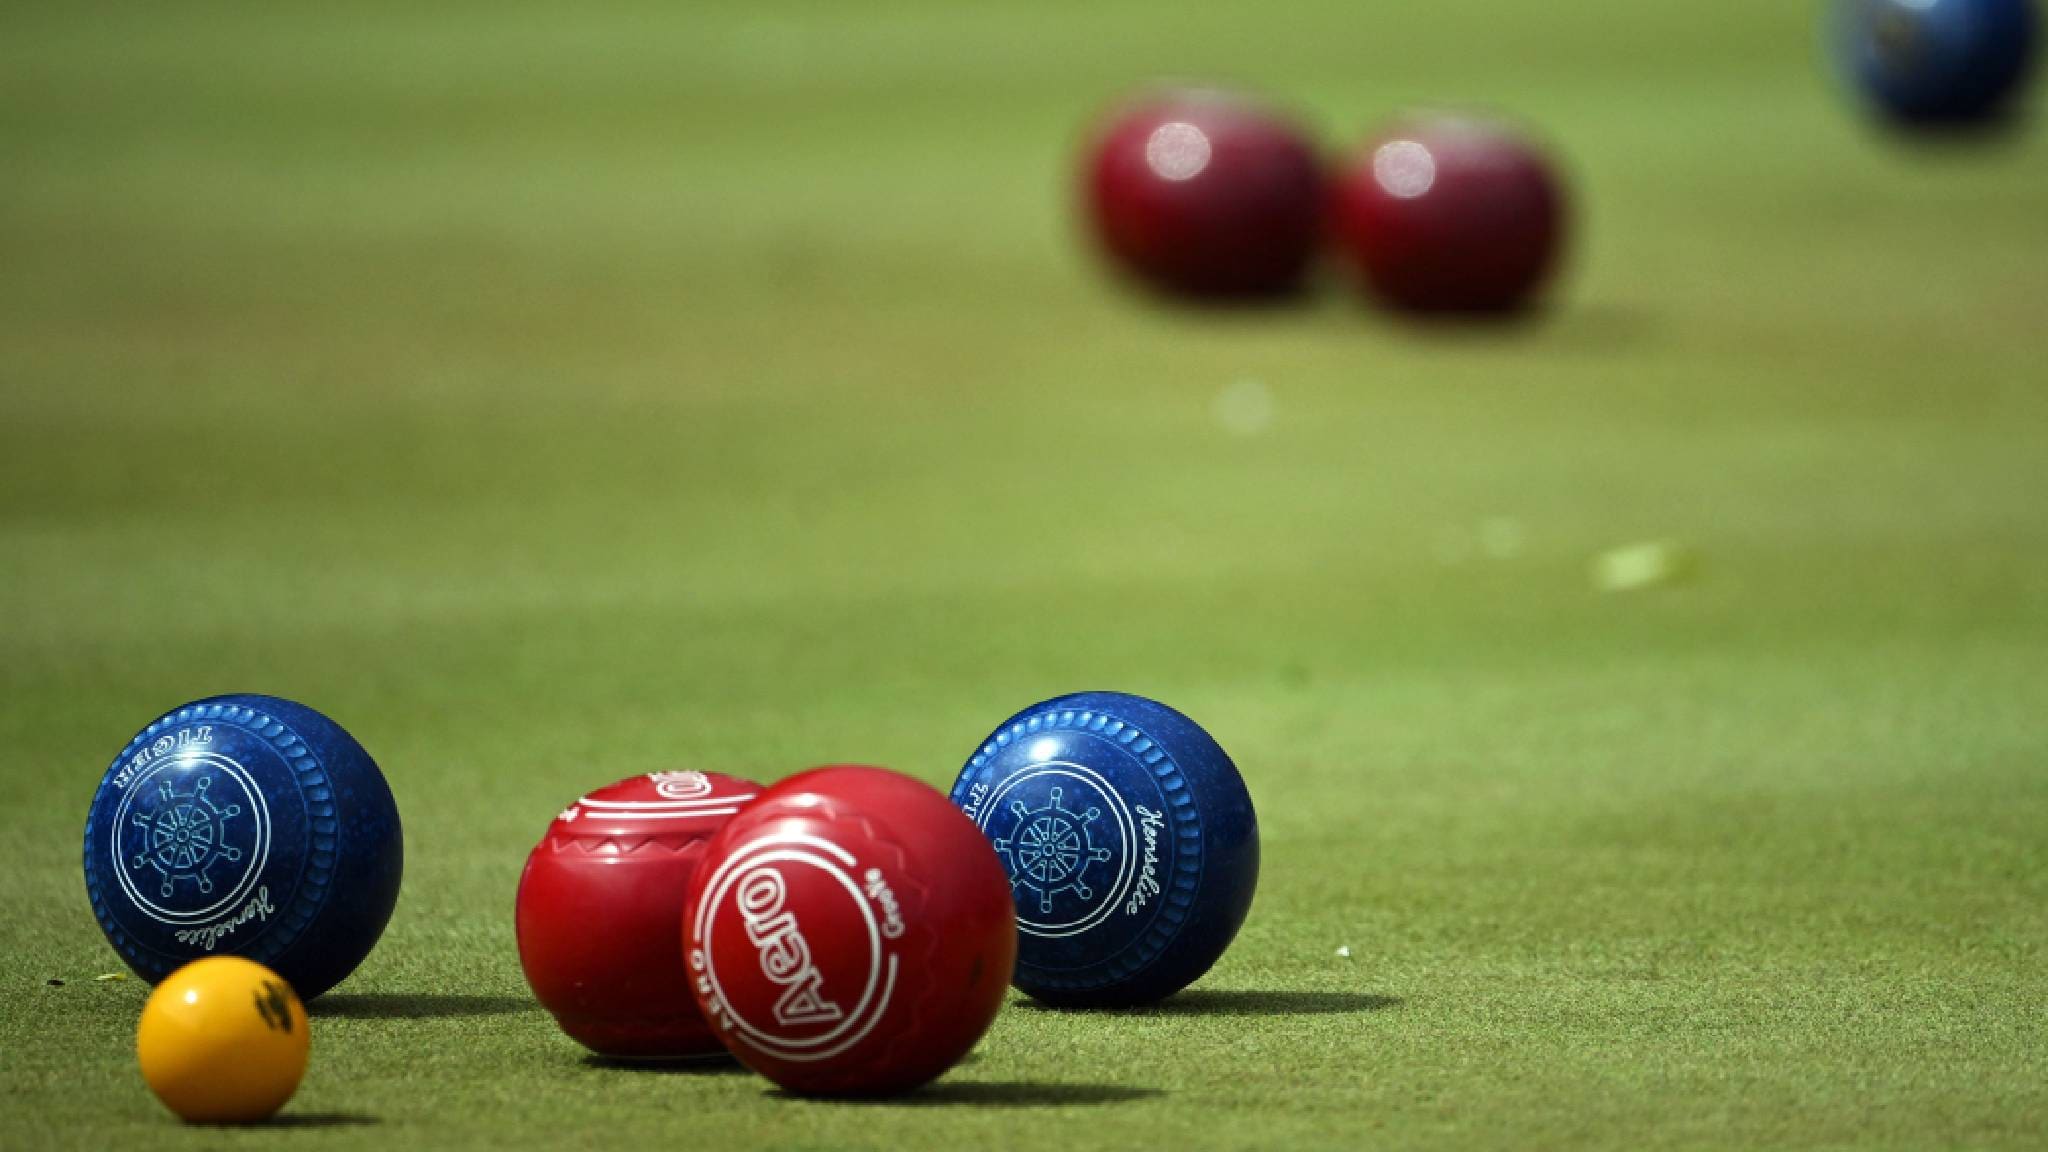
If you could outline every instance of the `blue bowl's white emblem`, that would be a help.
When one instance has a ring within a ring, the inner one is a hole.
[[[217,917],[236,907],[258,880],[268,856],[271,823],[263,794],[241,764],[211,753],[190,753],[152,766],[125,792],[111,830],[114,871],[125,894],[146,914],[166,924],[191,924]]]
[[[152,813],[131,813],[130,824],[143,830],[145,850],[132,858],[131,869],[155,868],[161,879],[160,895],[168,899],[174,895],[176,884],[183,879],[195,882],[202,893],[211,893],[214,887],[207,870],[217,861],[233,862],[241,859],[241,850],[223,841],[228,834],[227,823],[243,813],[237,804],[216,805],[208,795],[213,778],[202,776],[192,783],[192,791],[181,796],[170,781],[157,781],[158,803]]]
[[[1062,788],[1052,787],[1045,807],[1032,809],[1022,800],[1012,800],[1010,806],[1017,821],[1015,839],[997,838],[995,848],[1007,859],[1014,886],[1023,885],[1038,892],[1040,912],[1051,913],[1054,894],[1069,891],[1086,901],[1094,895],[1083,879],[1089,863],[1110,860],[1111,850],[1093,845],[1090,827],[1102,813],[1094,806],[1082,812],[1070,812],[1061,807]]]
[[[1131,812],[1123,797],[1094,770],[1075,763],[1057,761],[1030,765],[1007,778],[981,808],[978,823],[1004,860],[1018,902],[1019,930],[1040,937],[1066,936],[1087,930],[1108,916],[1126,896],[1131,882],[1135,831]]]

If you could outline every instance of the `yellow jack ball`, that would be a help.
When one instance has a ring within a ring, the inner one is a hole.
[[[292,1097],[303,1075],[309,1051],[309,1024],[299,997],[284,980],[264,966],[237,956],[203,958],[176,971],[156,987],[143,1010],[137,1034],[137,1050],[144,1078],[158,1098],[184,1120],[194,1123],[252,1123],[269,1118]]]

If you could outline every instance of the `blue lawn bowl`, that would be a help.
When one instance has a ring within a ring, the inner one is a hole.
[[[154,984],[188,962],[213,954],[238,954],[274,969],[306,1000],[340,983],[367,956],[383,931],[398,898],[403,864],[402,832],[397,808],[382,773],[363,747],[333,721],[304,705],[262,695],[228,695],[197,701],[166,714],[139,732],[110,766],[91,804],[84,839],[84,876],[94,916],[110,942],[136,974]]]
[[[1842,64],[1869,101],[1889,119],[1906,126],[1929,128],[1996,121],[2005,112],[2030,72],[2037,39],[2037,19],[2033,0],[1836,0],[1833,39]]]
[[[1013,984],[1040,1002],[1063,1007],[1132,1007],[1162,1001],[1202,976],[1224,952],[1246,918],[1256,887],[1259,863],[1257,820],[1246,785],[1229,756],[1201,727],[1180,712],[1144,697],[1112,692],[1084,692],[1035,704],[1002,723],[965,765],[950,796],[990,840],[1010,877],[1021,939]]]

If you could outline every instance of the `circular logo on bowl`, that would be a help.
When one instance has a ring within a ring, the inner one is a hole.
[[[1130,804],[1098,771],[1074,762],[1057,760],[1024,766],[1003,778],[980,808],[977,823],[992,842],[1010,877],[1021,932],[1040,937],[1063,937],[1085,932],[1111,916],[1127,900],[1134,876],[1139,828]]]
[[[146,766],[132,777],[115,811],[108,836],[112,870],[124,895],[141,913],[165,925],[192,925],[217,918],[237,908],[258,884],[269,858],[272,824],[265,796],[247,767],[219,751],[186,748]]]
[[[752,1049],[781,1060],[803,1062],[829,1059],[860,1043],[886,1012],[896,988],[899,958],[895,941],[903,932],[886,879],[877,869],[863,869],[847,849],[822,838],[793,833],[766,836],[743,844],[725,857],[706,881],[691,921],[689,961],[699,992],[708,999],[714,1024]]]

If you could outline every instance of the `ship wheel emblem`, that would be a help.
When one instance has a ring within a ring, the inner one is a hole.
[[[1012,801],[1010,809],[1018,821],[1010,837],[995,839],[995,848],[1007,859],[1013,887],[1029,888],[1037,894],[1040,913],[1050,913],[1056,895],[1069,891],[1085,901],[1094,895],[1083,879],[1089,863],[1111,859],[1111,850],[1093,845],[1088,826],[1102,813],[1092,806],[1076,812],[1062,807],[1062,789],[1050,788],[1046,806],[1032,810],[1021,800]]]
[[[243,857],[240,848],[222,842],[228,821],[243,814],[239,804],[216,804],[208,795],[212,777],[200,777],[188,792],[179,793],[169,781],[158,781],[158,802],[153,812],[132,814],[131,823],[142,831],[142,849],[129,859],[130,868],[137,871],[152,867],[158,875],[160,897],[171,898],[180,882],[193,882],[201,893],[211,893],[215,887],[208,870],[218,861],[237,862]]]

